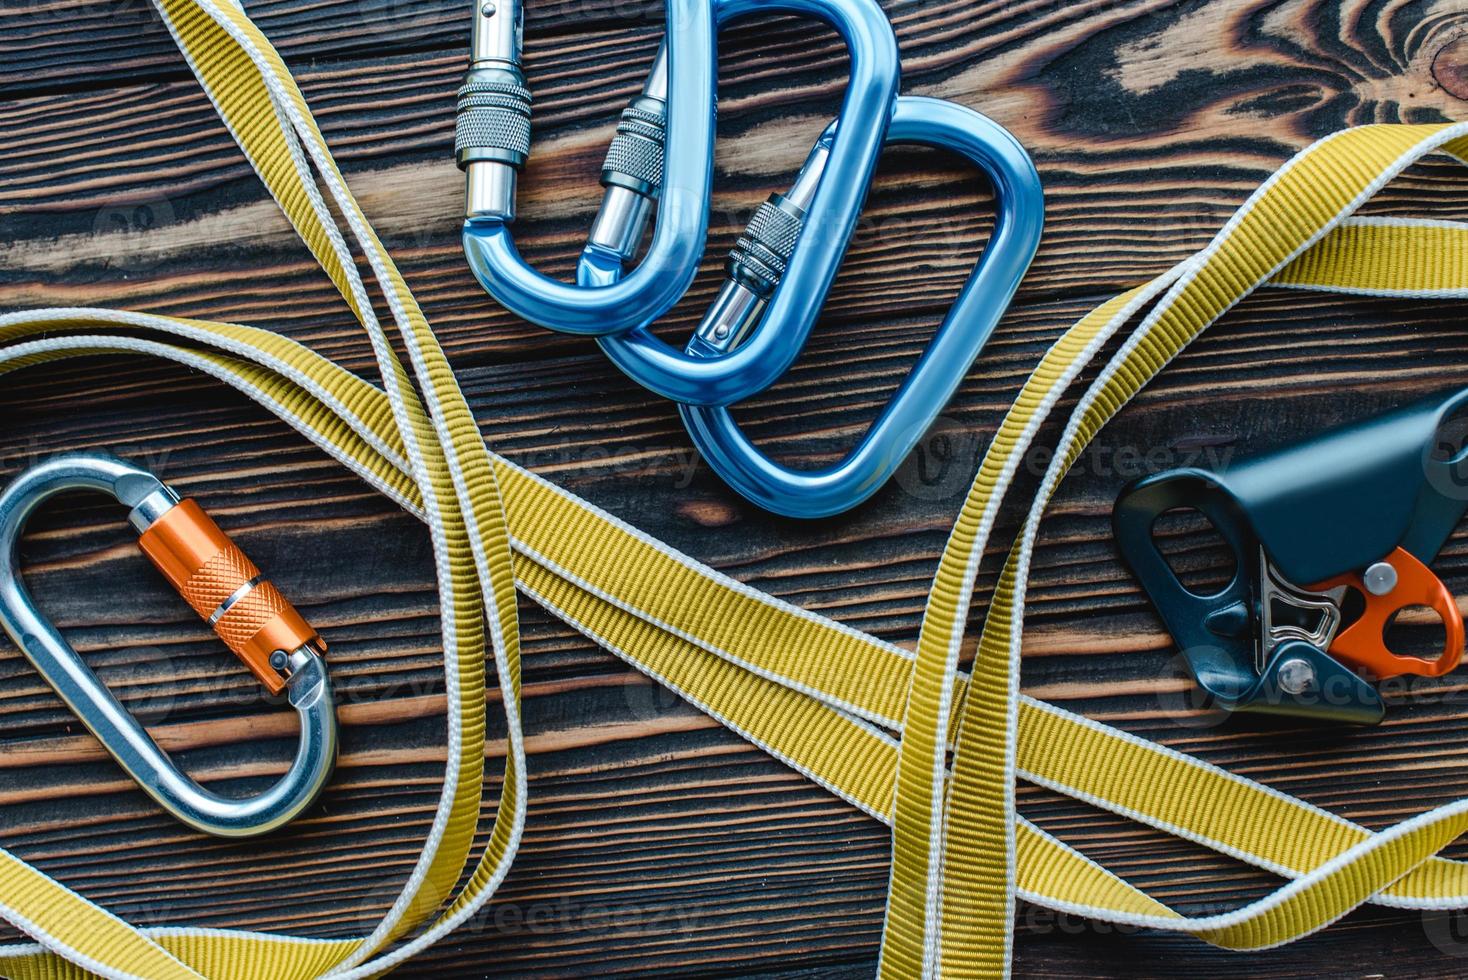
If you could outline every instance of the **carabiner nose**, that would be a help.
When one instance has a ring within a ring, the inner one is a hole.
[[[332,690],[321,654],[326,645],[253,564],[192,500],[183,499],[149,472],[116,458],[95,453],[61,456],[23,472],[0,495],[0,624],[48,683],[144,791],[179,820],[201,831],[223,837],[250,837],[276,829],[312,805],[328,781],[337,757],[337,728]],[[129,508],[128,520],[140,535],[140,546],[163,574],[273,694],[284,691],[300,719],[301,731],[296,756],[285,775],[264,793],[244,799],[224,798],[200,786],[178,768],[91,670],[36,606],[19,572],[18,545],[25,523],[38,506],[52,496],[70,490],[89,490],[109,494]]]

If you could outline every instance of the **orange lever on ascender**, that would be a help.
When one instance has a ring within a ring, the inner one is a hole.
[[[1360,618],[1337,635],[1328,652],[1347,663],[1368,671],[1379,679],[1408,674],[1433,677],[1448,673],[1458,665],[1464,652],[1465,632],[1464,621],[1452,594],[1431,569],[1399,546],[1382,561],[1395,572],[1395,583],[1381,594],[1373,593],[1360,573],[1348,573],[1313,587],[1313,591],[1326,591],[1343,585],[1357,590],[1365,599],[1365,609]],[[1386,646],[1384,634],[1393,617],[1402,610],[1414,606],[1431,607],[1441,618],[1446,635],[1444,651],[1434,660],[1394,653]]]
[[[285,690],[285,677],[270,661],[278,651],[287,655],[306,645],[324,652],[325,644],[307,622],[193,499],[183,499],[151,524],[139,537],[139,545],[170,583],[273,695]]]

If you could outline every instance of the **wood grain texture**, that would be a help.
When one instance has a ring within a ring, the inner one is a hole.
[[[906,92],[952,97],[994,116],[1032,149],[1048,192],[1047,237],[1019,299],[951,406],[895,480],[856,514],[811,525],[767,517],[736,500],[696,458],[672,408],[625,381],[585,342],[537,330],[496,309],[467,274],[457,242],[460,178],[447,157],[468,21],[461,0],[273,0],[246,4],[292,65],[348,177],[436,325],[492,447],[747,583],[902,644],[913,643],[936,559],[980,453],[1029,369],[1059,332],[1112,291],[1155,274],[1202,245],[1255,186],[1301,146],[1348,123],[1458,119],[1468,113],[1468,9],[1459,1],[908,0],[886,4],[903,47]],[[251,403],[181,368],[102,357],[11,375],[0,398],[2,475],[55,452],[93,447],[135,457],[202,501],[330,639],[344,725],[342,766],[322,805],[283,834],[244,846],[203,839],[156,812],[10,647],[0,648],[0,841],[133,922],[258,928],[330,936],[363,932],[394,897],[430,820],[444,766],[441,667],[428,541],[415,524]],[[526,843],[500,895],[475,922],[401,972],[412,977],[638,973],[865,977],[874,964],[887,877],[887,832],[526,604],[525,691],[532,778]],[[1395,693],[1387,724],[1368,732],[1210,721],[1191,710],[1165,634],[1111,547],[1108,506],[1127,479],[1192,457],[1256,451],[1468,381],[1462,304],[1391,302],[1265,290],[1230,312],[1109,427],[1064,484],[1043,531],[1028,608],[1024,690],[1224,765],[1378,828],[1459,796],[1468,780],[1468,685],[1460,673]],[[10,0],[0,13],[0,309],[84,303],[233,320],[278,329],[363,372],[371,355],[351,319],[256,182],[143,0]],[[285,767],[294,729],[138,556],[114,506],[81,496],[45,508],[24,545],[25,568],[41,601],[96,669],[190,771],[244,793]],[[931,334],[991,225],[984,191],[968,170],[934,153],[892,150],[810,351],[777,388],[738,410],[762,445],[795,464],[829,462],[858,437]],[[662,10],[646,0],[531,0],[526,33],[537,124],[519,230],[525,253],[549,271],[568,272],[600,193],[594,179],[617,112],[653,54]],[[1468,918],[1365,909],[1313,938],[1263,955],[1226,955],[1183,937],[1119,931],[1022,905],[1015,965],[1019,976],[1462,976],[1468,963]],[[722,37],[717,196],[703,274],[664,329],[685,332],[713,294],[724,254],[756,203],[785,183],[841,97],[844,55],[830,31],[785,17],[736,23]],[[1271,876],[1033,787],[1020,787],[1023,812],[1158,897],[1190,912],[1221,911],[1266,893]],[[1386,190],[1372,212],[1468,218],[1468,179],[1450,162],[1429,160]],[[1436,565],[1451,588],[1468,591],[1468,534],[1457,536]],[[502,769],[502,721],[490,710],[492,784]],[[981,611],[1003,555],[996,545],[979,580]]]

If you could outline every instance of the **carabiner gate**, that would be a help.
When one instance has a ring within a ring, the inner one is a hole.
[[[466,175],[464,245],[469,262],[483,285],[518,316],[570,333],[591,334],[627,329],[657,319],[681,297],[695,275],[706,229],[706,203],[711,181],[714,82],[713,19],[709,0],[680,0],[669,30],[686,31],[687,51],[674,58],[663,44],[641,92],[626,107],[603,165],[604,198],[583,252],[582,266],[620,269],[634,253],[659,202],[667,202],[646,255],[633,272],[614,289],[594,289],[553,280],[530,268],[518,254],[512,233],[518,173],[529,157],[532,101],[522,68],[523,0],[475,1],[469,68],[456,102],[455,162]],[[681,143],[664,157],[667,132],[676,132]]]
[[[645,84],[624,111],[603,166],[604,197],[578,265],[575,285],[548,278],[528,266],[515,248],[511,230],[517,170],[529,159],[531,101],[520,63],[521,37],[509,24],[521,18],[522,0],[497,0],[493,5],[476,5],[469,72],[458,96],[455,160],[466,173],[466,219],[462,240],[470,268],[485,289],[512,313],[559,332],[597,337],[624,373],[649,390],[677,401],[725,405],[757,394],[772,383],[797,356],[807,337],[797,330],[764,339],[757,349],[724,359],[708,354],[692,366],[674,347],[652,345],[648,328],[683,296],[696,275],[707,231],[713,163],[717,28],[729,20],[756,12],[780,12],[819,18],[834,27],[846,43],[852,69],[841,111],[842,133],[829,141],[824,180],[812,182],[805,207],[816,224],[850,238],[880,151],[901,76],[896,38],[877,0],[668,0],[667,30]],[[791,264],[792,292],[817,291],[823,296],[835,276],[841,253],[809,248]],[[651,244],[635,267],[627,268],[656,210]],[[688,371],[718,372],[714,381],[685,382]],[[634,334],[644,338],[642,347],[610,349]],[[776,318],[798,327],[804,318]]]
[[[333,771],[337,750],[337,727],[332,690],[322,657],[326,644],[255,566],[193,500],[181,498],[146,470],[99,453],[61,456],[21,473],[0,496],[0,623],[48,683],[144,791],[179,820],[205,833],[234,838],[254,836],[275,830],[315,802]],[[19,571],[18,546],[24,526],[37,507],[52,496],[70,490],[90,490],[109,494],[131,509],[127,519],[138,532],[140,547],[170,582],[273,695],[283,691],[300,718],[301,732],[296,755],[288,771],[273,787],[253,797],[232,800],[202,788],[178,768],[36,607]]]

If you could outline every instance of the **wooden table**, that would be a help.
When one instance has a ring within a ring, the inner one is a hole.
[[[352,184],[425,306],[495,449],[747,583],[902,644],[915,640],[927,584],[978,453],[1044,347],[1094,303],[1198,250],[1255,186],[1308,141],[1351,123],[1460,119],[1468,114],[1468,10],[1462,2],[889,2],[904,56],[905,91],[962,100],[1007,125],[1033,152],[1048,190],[1048,234],[1017,302],[941,423],[895,482],[852,516],[811,524],[772,519],[739,502],[693,455],[672,406],[627,383],[588,342],[540,331],[499,311],[470,279],[458,244],[461,180],[450,159],[453,94],[466,60],[464,0],[274,0],[246,4],[290,62]],[[12,648],[0,649],[0,841],[134,923],[277,929],[322,936],[360,934],[393,898],[424,836],[442,777],[444,728],[439,646],[427,540],[419,527],[271,417],[218,384],[159,363],[109,357],[7,377],[0,441],[4,474],[60,450],[103,449],[136,458],[203,502],[329,637],[344,726],[342,766],[322,806],[284,833],[246,846],[202,839],[161,814],[119,772]],[[867,975],[874,965],[887,878],[888,832],[527,605],[525,687],[533,779],[525,845],[495,904],[403,975],[461,976],[627,972]],[[1243,454],[1468,381],[1463,306],[1264,291],[1227,316],[1124,412],[1061,488],[1038,551],[1024,659],[1024,690],[1196,754],[1378,828],[1462,795],[1468,776],[1462,672],[1392,704],[1387,723],[1371,731],[1195,723],[1156,617],[1118,562],[1108,532],[1108,506],[1126,479],[1206,450]],[[257,182],[144,0],[6,0],[0,21],[0,308],[94,304],[266,325],[368,373],[366,340]],[[295,730],[135,552],[116,506],[81,496],[47,508],[23,549],[34,590],[86,657],[191,772],[244,788],[281,770]],[[940,154],[891,151],[825,319],[797,369],[740,413],[764,447],[805,466],[836,459],[894,388],[935,327],[991,224],[973,172]],[[638,86],[659,37],[658,0],[530,0],[526,58],[537,105],[535,154],[522,184],[520,237],[531,260],[565,276],[600,194],[595,177],[619,107]],[[1459,976],[1468,970],[1468,919],[1369,909],[1308,940],[1271,953],[1233,957],[1183,937],[1132,934],[1021,905],[1015,969],[1023,976]],[[764,195],[783,187],[842,95],[844,55],[830,31],[780,17],[736,25],[723,35],[716,202],[703,273],[666,328],[684,334],[712,297],[726,250]],[[1270,875],[1023,784],[1022,812],[1163,900],[1190,912],[1225,910],[1274,888]],[[1370,207],[1377,214],[1468,218],[1468,181],[1441,157],[1410,170]],[[1468,539],[1458,537],[1437,564],[1450,587],[1468,588]],[[997,550],[979,584],[992,588]]]

